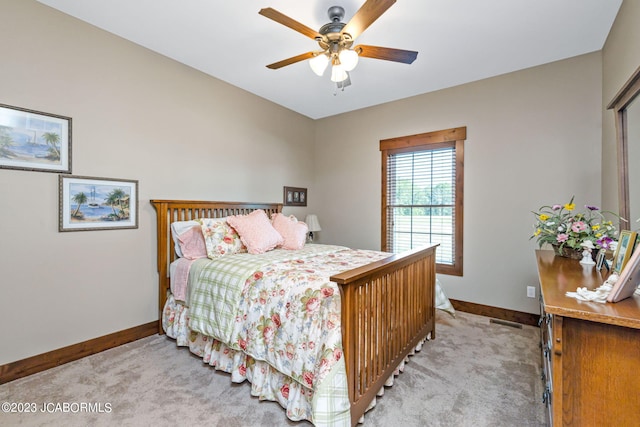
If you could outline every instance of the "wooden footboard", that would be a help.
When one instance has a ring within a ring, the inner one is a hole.
[[[375,263],[331,277],[340,287],[342,300],[342,326],[344,353],[348,378],[352,425],[356,425],[389,376],[418,343],[430,334],[431,339],[435,338],[435,246],[393,256]]]
[[[431,339],[435,337],[435,245],[421,249],[396,255],[368,265],[336,275],[330,278],[340,286],[342,303],[342,327],[344,354],[348,379],[352,425],[356,424],[387,379],[417,344],[431,333]],[[202,218],[221,218],[231,215],[246,214],[257,209],[264,209],[269,215],[282,210],[282,204],[220,202],[171,200],[150,200],[157,212],[157,255],[159,279],[159,317],[158,332],[163,335],[162,314],[170,286],[169,265],[176,257],[170,226],[173,221],[184,221]]]

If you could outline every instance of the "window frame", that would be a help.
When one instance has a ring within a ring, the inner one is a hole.
[[[394,154],[430,150],[449,147],[455,147],[455,164],[456,168],[455,185],[454,218],[454,248],[453,265],[436,263],[436,273],[459,276],[463,276],[463,235],[464,165],[464,142],[466,138],[466,127],[458,127],[449,129],[413,135],[380,140],[380,147],[382,163],[382,175],[381,180],[382,184],[381,199],[381,247],[384,252],[388,250],[387,231],[387,174],[388,156]]]

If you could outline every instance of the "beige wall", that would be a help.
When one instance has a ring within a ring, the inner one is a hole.
[[[313,174],[312,149],[314,122],[304,117],[67,16],[31,0],[0,0],[2,58],[0,62],[0,103],[73,117],[73,174],[139,180],[140,229],[58,233],[58,174],[0,169],[0,275],[0,297],[4,327],[0,328],[0,365],[138,325],[157,319],[157,278],[155,256],[155,218],[150,198],[183,198],[221,200],[281,201],[283,185],[310,186]],[[302,208],[288,211],[304,216]]]
[[[379,140],[467,125],[467,140],[465,144],[464,229],[464,277],[439,276],[450,298],[533,313],[539,312],[537,299],[526,298],[526,285],[537,285],[533,240],[529,242],[534,220],[531,211],[545,204],[566,203],[575,194],[577,204],[600,204],[601,84],[601,54],[597,52],[436,92],[325,119],[317,122],[315,154],[316,185],[321,191],[321,199],[331,201],[314,207],[322,224],[321,240],[358,247],[380,248],[380,163]]]
[[[614,113],[610,110],[606,110],[606,106],[640,65],[640,2],[636,0],[624,0],[607,40],[603,49],[603,109],[602,162],[603,177],[602,175],[603,204],[609,209],[617,211],[618,206],[616,148]]]

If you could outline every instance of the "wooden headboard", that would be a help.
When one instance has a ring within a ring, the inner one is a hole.
[[[149,200],[156,210],[157,218],[157,259],[159,278],[159,333],[163,335],[162,320],[162,313],[167,297],[167,292],[170,288],[169,269],[169,264],[177,258],[170,228],[171,222],[193,220],[201,218],[221,218],[233,215],[244,215],[261,208],[269,215],[282,211],[282,203],[257,203],[235,202],[205,201],[173,200]]]

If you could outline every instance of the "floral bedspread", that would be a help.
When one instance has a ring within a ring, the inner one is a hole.
[[[338,286],[328,280],[331,275],[387,257],[387,253],[308,244],[302,251],[272,251],[265,255],[268,259],[244,278],[233,292],[237,291],[228,341],[215,339],[209,334],[197,331],[191,313],[196,304],[191,299],[195,279],[204,276],[212,261],[205,259],[195,260],[189,273],[190,283],[186,305],[169,296],[163,314],[163,327],[167,335],[175,339],[178,346],[188,346],[191,352],[202,358],[204,363],[231,374],[231,381],[238,383],[248,380],[251,384],[251,394],[261,399],[279,402],[291,420],[308,420],[318,427],[347,427],[351,425],[346,369],[342,352],[340,317],[340,296]],[[436,295],[437,307],[454,314],[453,309],[436,281]],[[396,369],[395,376],[403,370],[404,360]],[[384,386],[391,386],[394,380],[392,375]]]
[[[333,246],[308,245],[309,249],[295,252],[282,250],[260,256],[244,254],[233,255],[239,260],[228,258],[222,263],[217,260],[208,263],[199,273],[199,285],[190,284],[190,317],[189,326],[192,330],[224,342],[229,348],[242,351],[257,360],[264,361],[277,370],[311,390],[326,377],[333,367],[342,357],[342,336],[340,326],[340,296],[338,286],[328,280],[331,275],[367,264],[390,255],[382,252],[350,249]],[[235,267],[234,274],[221,274],[220,269],[228,271],[229,263]],[[212,286],[222,291],[212,291]]]

